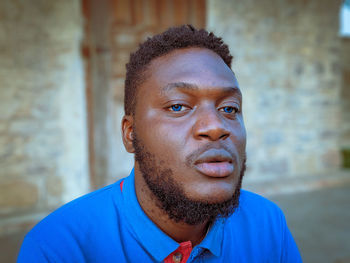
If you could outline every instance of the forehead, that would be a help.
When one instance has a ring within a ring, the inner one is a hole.
[[[224,62],[221,57],[212,51],[204,48],[185,48],[176,50],[153,60],[147,68],[146,79],[141,86],[147,86],[147,93],[151,92],[172,83],[181,82],[193,84],[199,87],[221,87],[238,86],[236,79],[232,71]]]

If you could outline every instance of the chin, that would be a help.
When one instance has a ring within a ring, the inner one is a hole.
[[[201,202],[212,203],[219,203],[224,202],[232,198],[235,194],[237,187],[241,188],[238,182],[233,183],[231,182],[223,181],[222,179],[218,179],[222,181],[217,182],[213,182],[199,183],[197,182],[192,185],[187,185],[187,187],[184,187],[184,192],[187,197],[192,200]]]

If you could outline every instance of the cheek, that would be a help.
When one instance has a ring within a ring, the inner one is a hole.
[[[240,155],[245,154],[246,146],[246,131],[243,119],[237,124],[236,130],[235,128],[233,133],[234,137],[234,141],[236,145],[238,151]]]
[[[155,154],[161,159],[164,160],[174,158],[178,158],[175,156],[181,155],[181,152],[184,148],[188,139],[188,135],[186,132],[187,128],[182,125],[170,124],[163,120],[154,120],[153,122],[147,121],[148,123],[152,123],[146,127],[141,125],[145,122],[138,124],[137,132],[138,136],[143,143],[146,148],[146,150]]]

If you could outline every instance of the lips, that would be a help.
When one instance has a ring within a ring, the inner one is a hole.
[[[223,178],[228,176],[233,173],[234,170],[233,159],[230,153],[225,150],[221,149],[210,149],[199,156],[194,163],[194,166],[197,171],[207,176],[217,178]]]

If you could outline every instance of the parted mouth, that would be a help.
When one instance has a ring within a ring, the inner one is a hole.
[[[206,176],[214,178],[224,178],[230,176],[234,171],[233,157],[230,153],[223,149],[210,149],[201,154],[195,161],[194,164],[195,169],[200,173]]]
[[[194,165],[200,164],[203,163],[216,163],[225,162],[232,163],[233,161],[233,159],[230,153],[223,149],[211,149],[207,151],[206,151],[203,153],[195,160]]]

